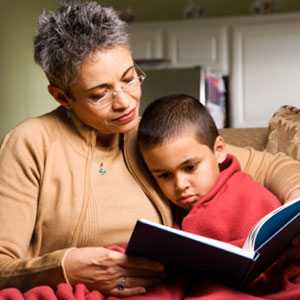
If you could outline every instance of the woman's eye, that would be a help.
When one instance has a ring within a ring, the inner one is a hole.
[[[89,96],[89,99],[94,102],[100,101],[99,100],[107,95],[107,92],[103,92],[96,95],[93,95]]]
[[[136,77],[132,76],[133,77],[124,78],[123,81],[124,82],[127,84],[130,84],[132,81],[133,83]]]

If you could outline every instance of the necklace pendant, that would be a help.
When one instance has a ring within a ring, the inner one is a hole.
[[[101,161],[100,166],[98,171],[101,175],[105,175],[107,172],[107,171],[104,167],[103,163]]]

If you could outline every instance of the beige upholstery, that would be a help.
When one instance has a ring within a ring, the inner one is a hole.
[[[268,134],[268,128],[226,128],[220,130],[220,134],[224,137],[225,141],[230,144],[243,147],[245,146],[249,146],[254,148],[258,150],[264,150],[265,146],[267,142]]]
[[[220,133],[224,138],[227,143],[238,146],[249,146],[259,150],[265,150],[272,153],[283,152],[300,161],[300,109],[292,106],[283,106],[274,113],[269,123],[269,126],[264,128],[229,128],[221,129]]]
[[[283,106],[277,111],[273,114],[269,124],[269,128],[268,141],[266,145],[266,150],[272,153],[280,152],[284,152],[296,159],[300,160],[300,109],[292,106]]]

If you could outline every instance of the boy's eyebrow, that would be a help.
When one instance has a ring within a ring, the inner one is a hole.
[[[189,164],[189,163],[197,161],[197,159],[193,157],[192,157],[190,158],[189,158],[180,163],[178,166],[184,166],[185,164]],[[160,173],[169,171],[170,170],[160,169],[151,169],[149,170],[153,173]]]
[[[163,170],[159,169],[151,169],[151,171],[150,169],[151,173],[161,173],[167,171],[165,170],[161,169]]]

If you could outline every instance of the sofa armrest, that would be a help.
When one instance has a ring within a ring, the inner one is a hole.
[[[220,134],[224,137],[226,143],[242,147],[249,146],[254,148],[258,150],[264,150],[267,142],[268,134],[268,130],[267,126],[262,128],[227,128],[221,129],[219,130]]]

